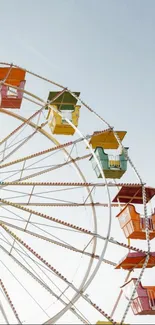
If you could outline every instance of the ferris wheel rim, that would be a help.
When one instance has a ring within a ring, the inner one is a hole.
[[[25,117],[24,119],[24,117],[13,112],[8,111],[4,109],[0,109],[0,113],[1,113],[5,114],[22,121],[27,123],[27,124],[33,128],[37,129],[38,127],[34,122],[30,121],[27,122]],[[88,264],[90,263],[90,266],[88,266],[88,271],[85,273],[88,274],[86,277],[86,280],[89,275],[92,265],[94,261],[94,256],[96,251],[96,247],[97,237],[94,237],[93,240],[95,244],[96,245],[92,247],[92,251],[90,256],[90,260]],[[40,127],[37,131],[41,133],[56,145],[60,145],[60,142],[56,139],[49,133],[41,128]],[[79,174],[79,177],[82,178],[83,181],[86,182],[84,175],[79,167],[74,160],[73,163]],[[96,214],[95,207],[93,203],[93,199],[91,195],[88,197],[90,197],[92,204],[93,218],[96,218]],[[67,156],[67,158],[69,154],[66,149],[62,148],[65,152]],[[87,190],[90,191],[89,186],[86,186]],[[94,233],[96,233],[96,226],[94,229]],[[85,276],[84,277],[85,279]],[[85,284],[85,281],[84,282]],[[72,305],[73,307],[73,304]]]
[[[109,189],[107,185],[107,182],[102,169],[99,162],[97,157],[93,150],[92,150],[90,145],[85,136],[80,132],[78,128],[74,126],[74,125],[71,121],[67,120],[67,121],[75,130],[75,131],[83,137],[84,141],[87,145],[97,164],[102,176],[105,181],[108,199],[109,215],[109,222],[106,240],[105,241],[102,253],[96,266],[95,269],[87,282],[87,283],[85,286],[85,290],[86,290],[88,286],[89,286],[96,274],[98,270],[101,265],[103,259],[108,245],[109,237],[110,239],[111,224],[112,218],[111,205],[111,201]],[[42,100],[40,98],[31,93],[24,90],[23,89],[23,93],[29,94],[31,96],[36,99]],[[83,283],[80,288],[79,291],[79,292],[84,290],[83,289],[82,285],[86,284],[85,283],[83,280]],[[85,278],[87,279],[89,275],[90,271],[88,271]],[[75,294],[75,297],[79,297],[82,295],[78,293],[79,294]],[[45,107],[47,104],[49,105],[51,104],[53,100],[49,103],[42,102],[45,103]],[[67,89],[63,87],[63,93]],[[14,87],[11,87],[16,89],[18,87],[12,86]],[[96,225],[97,225],[97,218],[95,221]],[[65,308],[64,307],[64,311],[65,313],[65,309],[67,310],[67,308]],[[51,107],[54,111],[54,108],[50,106],[50,109]],[[40,109],[40,112],[44,107],[43,105],[43,108]],[[72,301],[69,303],[72,304]],[[93,264],[93,260],[92,258],[92,262]],[[13,63],[12,66],[14,66]],[[61,113],[58,114],[61,115]]]
[[[146,201],[145,198],[145,191],[144,182],[143,182],[141,177],[136,168],[132,162],[129,156],[128,155],[128,160],[131,166],[135,172],[142,186],[142,190],[143,194],[142,196],[143,198],[144,214],[146,222],[146,236],[148,247],[147,256],[144,262],[142,272],[140,273],[142,273],[139,277],[137,281],[137,286],[139,282],[147,265],[147,262],[149,254],[150,249],[149,238],[149,233],[147,219]],[[110,124],[105,121],[102,117],[93,110],[80,99],[81,103],[82,103],[93,113],[102,121],[112,129],[117,140],[119,144],[121,144],[123,151],[124,149],[124,147],[117,134],[110,125]],[[53,84],[54,84],[63,89],[67,89],[66,88],[45,78],[41,77],[40,76],[29,71],[25,69],[21,68],[22,69],[29,73],[34,75]],[[127,312],[130,306],[132,301],[133,295],[133,293],[129,302],[128,306],[126,310]],[[10,66],[10,64],[1,62],[0,64],[4,64]],[[19,67],[20,66],[14,65],[12,66],[17,67]],[[124,315],[122,321],[124,321]],[[136,290],[136,286],[135,284],[135,288]],[[73,92],[68,91],[71,93]]]

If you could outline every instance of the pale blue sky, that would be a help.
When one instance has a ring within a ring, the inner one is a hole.
[[[7,2],[0,0],[1,24],[0,38],[1,42],[1,51],[0,55],[1,61],[13,62],[53,79],[73,89],[81,91],[82,97],[113,125],[117,128],[128,129],[128,135],[127,139],[132,157],[139,166],[144,178],[150,181],[147,171],[141,163],[141,158],[145,156],[151,156],[151,160],[144,162],[149,165],[149,170],[155,162],[154,145],[154,111],[155,97],[154,93],[155,75],[154,59],[155,55],[155,39],[154,34],[155,24],[154,20],[155,6],[155,1],[133,0],[128,1],[118,0],[93,0],[44,0],[22,1],[16,0]],[[139,148],[142,155],[138,154]]]
[[[7,1],[0,0],[0,15],[1,19],[0,40],[0,61],[13,63],[24,67],[77,91],[81,91],[82,98],[117,129],[128,130],[125,144],[130,147],[129,153],[145,181],[151,186],[155,186],[153,177],[155,161],[154,139],[155,107],[155,94],[154,90],[155,80],[155,1],[151,0],[71,0],[29,0],[23,1],[19,0]],[[94,119],[94,130],[96,123]]]

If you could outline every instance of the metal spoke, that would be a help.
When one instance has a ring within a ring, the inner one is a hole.
[[[4,247],[0,246],[0,247],[5,253],[5,254],[9,255],[14,262],[18,265],[39,284],[53,296],[57,299],[65,306],[67,305],[65,301],[60,297],[44,282],[33,273],[24,265],[15,257],[7,251]],[[85,324],[89,324],[89,322],[84,318],[79,314],[81,314],[79,310],[73,305],[74,306],[70,308],[70,311],[80,320]],[[65,299],[66,297],[68,301],[69,301],[67,297],[65,295]]]
[[[19,126],[15,129],[6,137],[2,140],[0,141],[0,145],[4,143],[7,140],[18,131],[26,124],[24,123],[27,123],[33,119],[39,114],[40,114],[47,104],[47,102],[45,105],[41,107],[38,111],[33,114],[25,121]],[[66,89],[62,90],[62,92],[61,92],[56,96],[55,97],[50,103],[51,103],[66,91],[64,90]],[[11,85],[9,85],[5,83],[5,85],[10,86],[15,89],[17,89],[19,88]],[[29,92],[23,91],[27,93]]]
[[[65,277],[58,271],[52,266],[44,259],[30,247],[22,240],[18,237],[5,226],[1,224],[1,227],[21,244],[29,251],[38,259],[42,261],[43,264],[47,265],[48,268],[52,270],[55,274],[57,276],[66,283],[74,290],[91,305],[103,315],[110,321],[114,322],[115,321],[100,308],[95,304],[85,295],[81,292],[79,292],[77,288]],[[52,320],[51,318],[44,324],[51,324]]]
[[[18,323],[18,324],[22,324],[20,320],[17,312],[13,304],[11,299],[5,286],[4,285],[3,281],[0,279],[0,285],[3,291],[10,306],[15,316]]]
[[[57,241],[44,236],[26,229],[21,228],[23,227],[17,226],[8,222],[3,221],[2,225],[3,224],[7,226],[21,231],[38,238],[56,245],[60,247],[66,248],[67,249],[81,254],[87,256],[91,257],[92,255],[91,253],[85,251],[90,242],[89,240],[89,242],[83,250],[77,248],[68,244],[64,244],[63,242]],[[116,266],[117,264],[111,261],[104,259],[103,258],[103,262],[108,264],[112,266]],[[99,259],[99,255],[93,255],[93,258],[95,259]],[[13,244],[14,246],[14,241]],[[92,239],[91,240],[92,242]],[[11,254],[11,251],[10,252]]]

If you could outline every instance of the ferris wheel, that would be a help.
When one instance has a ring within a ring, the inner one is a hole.
[[[81,99],[80,92],[71,90],[53,81],[13,64],[0,63],[0,134],[0,214],[1,218],[0,241],[1,256],[0,295],[0,323],[9,324],[63,324],[67,323],[82,324],[136,324],[136,318],[151,317],[155,314],[155,283],[143,284],[144,270],[148,278],[155,263],[155,253],[151,252],[150,243],[155,236],[155,213],[151,204],[155,195],[155,189],[145,184],[129,155],[129,147],[122,144],[127,132],[123,130],[115,130],[111,125],[86,103]]]

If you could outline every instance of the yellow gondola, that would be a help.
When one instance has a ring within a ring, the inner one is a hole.
[[[66,118],[72,122],[77,128],[78,124],[79,116],[81,106],[77,105],[77,100],[70,92],[66,91],[55,100],[53,100],[56,96],[60,93],[54,91],[50,92],[48,97],[48,101],[53,101],[51,105],[45,108],[47,109],[48,107],[48,113],[47,117],[48,121],[48,124],[53,134],[64,135],[72,135],[75,133],[75,129],[66,121]],[[74,92],[75,96],[79,97],[80,93],[78,92]],[[54,110],[52,108],[53,106]]]

